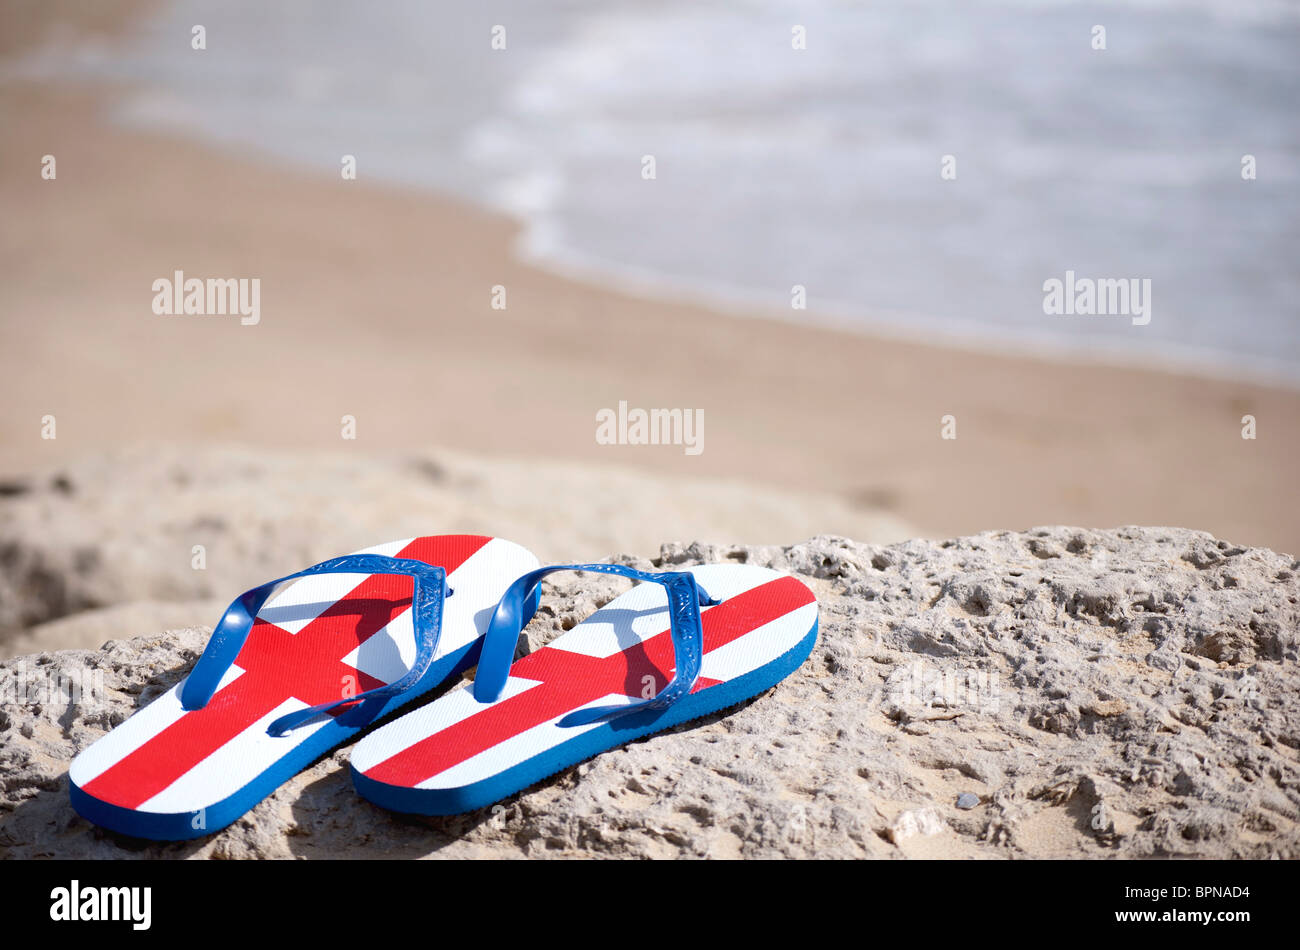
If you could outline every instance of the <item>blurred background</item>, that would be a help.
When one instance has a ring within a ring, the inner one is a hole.
[[[667,540],[786,545],[826,532],[875,543],[1063,523],[1181,525],[1243,544],[1300,550],[1300,514],[1293,503],[1300,410],[1300,4],[1286,0],[751,2],[374,2],[0,2],[0,386],[0,638],[14,645],[78,616],[87,642],[127,623],[206,622],[198,604],[326,556],[410,534],[469,530],[513,537],[549,560],[653,553]],[[260,279],[261,319],[153,313],[154,280],[185,276]],[[1043,283],[1078,277],[1151,280],[1150,318],[1045,314]],[[620,404],[698,412],[703,446],[601,444],[596,414]]]
[[[30,76],[130,84],[107,114],[120,125],[174,132],[230,149],[336,174],[341,154],[359,155],[364,178],[457,195],[508,214],[524,226],[516,251],[549,267],[788,311],[791,284],[805,284],[816,303],[804,317],[925,339],[956,338],[1004,350],[1034,347],[1300,379],[1300,272],[1300,152],[1294,106],[1300,97],[1300,5],[1288,0],[1137,0],[1099,5],[1037,0],[924,0],[704,3],[599,2],[460,4],[417,2],[189,2],[161,3],[120,42],[51,45],[25,63]],[[1159,288],[1159,319],[1138,333],[1121,320],[1043,320],[1041,283],[1068,268],[1080,275],[1145,276]],[[642,152],[661,157],[665,173],[649,188],[636,173]],[[179,39],[201,22],[213,40],[202,56]],[[1254,155],[1260,176],[1245,188],[1240,173],[1242,155]],[[938,183],[941,156],[953,155],[953,184]],[[791,50],[795,25],[804,29],[805,49]],[[491,27],[500,24],[502,49],[491,48]]]

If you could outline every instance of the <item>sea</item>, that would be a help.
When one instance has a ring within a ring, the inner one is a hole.
[[[339,176],[343,155],[355,156],[358,178],[453,194],[519,219],[518,255],[562,274],[776,319],[1002,352],[1034,352],[1300,385],[1300,3],[1295,0],[803,0],[573,0],[464,3],[333,0],[172,0],[113,41],[57,36],[10,71],[123,84],[110,118]],[[1148,288],[1146,321],[1128,312],[1049,312],[1047,287],[1068,276]],[[194,49],[194,27],[203,26],[204,49]]]

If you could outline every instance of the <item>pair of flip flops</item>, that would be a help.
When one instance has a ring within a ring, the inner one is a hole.
[[[393,542],[320,564],[248,591],[230,604],[190,676],[80,753],[69,768],[71,802],[79,814],[102,827],[138,837],[173,841],[200,837],[230,824],[311,762],[387,716],[390,721],[365,735],[350,753],[353,782],[360,795],[390,810],[431,815],[452,814],[484,807],[603,750],[734,705],[773,686],[804,662],[816,641],[818,608],[812,590],[793,577],[756,566],[727,563],[652,574],[609,563],[541,567],[531,552],[506,540],[480,536],[431,536]],[[514,661],[518,637],[538,606],[543,577],[564,569],[619,575],[641,582],[548,645]],[[477,664],[474,681],[395,718],[388,715]]]

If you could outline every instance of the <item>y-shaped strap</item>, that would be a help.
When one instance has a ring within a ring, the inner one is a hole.
[[[571,714],[559,722],[563,726],[586,724],[599,719],[652,709],[663,709],[690,692],[700,672],[703,636],[700,607],[717,604],[699,584],[690,572],[644,572],[620,565],[595,563],[549,566],[524,574],[513,582],[499,601],[486,633],[474,682],[474,698],[482,703],[495,702],[504,690],[520,633],[525,623],[525,606],[545,575],[564,570],[586,571],[617,575],[664,585],[668,593],[671,637],[674,651],[675,673],[669,684],[653,698],[630,704],[599,707]]]
[[[207,646],[182,687],[181,702],[185,710],[196,710],[206,705],[216,691],[222,677],[238,657],[260,609],[278,588],[289,581],[320,574],[351,573],[409,575],[414,579],[411,612],[417,651],[414,662],[406,673],[389,684],[348,697],[293,712],[279,718],[270,725],[268,733],[277,737],[297,726],[342,705],[386,699],[410,688],[422,677],[434,659],[441,631],[443,601],[447,595],[445,569],[422,561],[371,554],[358,554],[331,559],[249,590],[232,602],[219,621]]]

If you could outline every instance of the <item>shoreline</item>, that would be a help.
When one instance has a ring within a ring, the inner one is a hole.
[[[869,340],[938,348],[984,356],[1004,356],[1017,360],[1136,371],[1225,383],[1244,383],[1300,393],[1300,368],[1238,355],[1227,359],[1205,347],[1143,344],[1131,347],[1101,337],[1078,347],[1048,332],[1021,334],[1007,327],[998,332],[978,332],[957,321],[927,314],[859,306],[842,302],[822,302],[795,315],[738,286],[700,281],[659,273],[565,249],[547,251],[530,248],[529,224],[522,216],[467,195],[407,183],[377,175],[365,186],[473,208],[478,213],[507,222],[514,232],[508,250],[523,264],[569,282],[585,284],[617,295],[713,312],[742,320],[763,320],[810,332],[840,333]],[[105,124],[129,134],[150,135],[186,142],[207,152],[270,167],[326,185],[333,184],[332,168],[295,162],[267,149],[227,143],[182,130],[116,121],[104,115]],[[1074,320],[1129,320],[1127,316],[1071,315]],[[55,84],[68,89],[89,88],[89,83],[77,80]],[[109,83],[109,88],[129,89],[130,82]]]
[[[1264,353],[1225,352],[1206,345],[1186,345],[1136,332],[1120,340],[1105,334],[1058,334],[1052,325],[1069,319],[1100,323],[1125,317],[1058,315],[1031,326],[979,325],[926,311],[827,299],[810,286],[808,307],[794,312],[778,295],[760,294],[742,284],[695,279],[581,251],[545,236],[526,208],[460,188],[448,189],[407,174],[389,175],[367,172],[364,185],[474,208],[480,213],[502,219],[512,228],[510,250],[522,263],[568,281],[591,285],[615,294],[715,312],[741,318],[774,321],[809,332],[831,331],[865,338],[1026,360],[1187,376],[1218,382],[1255,384],[1300,393],[1300,363],[1277,360]],[[57,73],[58,56],[43,57],[43,49],[83,33],[109,40],[162,5],[156,0],[110,0],[90,15],[59,16],[58,4],[17,9],[18,19],[25,13],[34,22],[27,35],[0,50],[0,82],[95,92],[104,104],[98,120],[124,133],[182,140],[215,155],[272,167],[330,186],[338,175],[332,156],[329,161],[218,133],[197,123],[171,125],[131,110],[129,95],[141,86],[127,77],[102,78],[90,73],[66,76]]]
[[[1097,343],[1072,349],[1070,345],[1045,333],[1015,341],[1013,332],[981,335],[964,329],[961,324],[941,318],[876,308],[868,309],[832,302],[802,311],[800,317],[793,317],[737,287],[714,285],[651,273],[565,251],[552,257],[526,249],[526,225],[496,209],[482,208],[486,214],[499,214],[515,222],[521,231],[514,250],[522,262],[567,280],[591,284],[622,295],[644,297],[674,305],[698,307],[740,319],[768,321],[813,332],[841,333],[873,340],[1048,363],[1098,367],[1193,378],[1222,383],[1244,383],[1300,393],[1300,371],[1264,361],[1216,359],[1212,350],[1200,347],[1129,349],[1114,343]],[[1124,319],[1128,317],[1082,315],[1077,319]],[[908,320],[922,325],[917,330],[906,327]]]
[[[743,320],[763,320],[806,331],[840,333],[874,341],[932,347],[984,356],[1002,356],[1017,360],[1125,370],[1193,378],[1222,383],[1242,383],[1300,393],[1300,367],[1236,354],[1228,359],[1206,347],[1173,345],[1168,342],[1130,346],[1102,337],[1079,346],[1049,332],[1021,333],[1007,326],[995,331],[974,331],[965,323],[920,312],[909,312],[830,301],[793,313],[735,285],[702,281],[650,271],[566,249],[539,250],[530,246],[529,222],[519,214],[471,196],[375,175],[364,186],[474,209],[477,213],[505,221],[512,229],[509,251],[520,263],[566,281],[588,285],[618,295],[717,313]],[[101,114],[100,121],[125,133],[183,141],[212,154],[276,169],[326,185],[334,184],[333,168],[289,160],[273,150],[217,140],[202,134],[143,123],[121,122]],[[85,79],[50,83],[43,79],[28,79],[19,74],[17,81],[73,90],[89,90],[94,84]],[[114,90],[131,89],[129,80],[97,84],[106,101]],[[1070,315],[1076,320],[1128,320],[1127,316]]]
[[[0,361],[10,395],[0,416],[0,467],[16,473],[125,443],[224,440],[287,449],[338,446],[340,416],[363,419],[358,450],[442,446],[502,459],[540,458],[637,468],[662,475],[734,478],[793,491],[829,492],[899,518],[931,537],[1044,524],[1170,524],[1205,530],[1236,542],[1300,551],[1300,515],[1289,505],[1291,475],[1300,457],[1300,393],[1240,380],[1212,380],[1165,371],[1033,359],[847,333],[596,286],[539,269],[515,255],[520,225],[455,198],[406,191],[366,180],[342,183],[228,150],[105,124],[102,90],[12,81],[0,85],[0,107],[7,129],[0,194],[12,210],[0,275],[8,290],[0,317],[9,345]],[[256,328],[207,317],[157,317],[150,311],[152,281],[177,269],[199,276],[261,276],[265,316]],[[708,448],[689,458],[677,447],[600,446],[593,436],[599,411],[624,401],[633,406],[689,407],[708,413]],[[41,181],[30,153],[60,155],[58,183]],[[58,410],[59,440],[39,441],[37,419]],[[1259,419],[1260,438],[1242,441],[1240,418],[1249,413]],[[491,309],[490,288],[509,287],[507,310]],[[941,439],[941,418],[958,421],[957,439]]]

